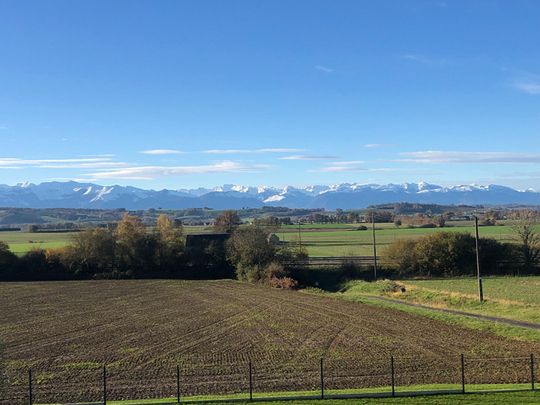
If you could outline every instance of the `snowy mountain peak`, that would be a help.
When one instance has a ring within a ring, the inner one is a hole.
[[[37,185],[26,182],[11,186],[0,186],[0,206],[7,207],[57,208],[123,208],[132,210],[154,208],[174,209],[208,207],[216,209],[236,209],[261,207],[265,205],[295,208],[353,209],[378,204],[401,202],[447,204],[515,204],[540,205],[540,193],[530,189],[520,191],[504,186],[491,184],[486,186],[476,184],[448,186],[435,185],[423,181],[418,183],[389,184],[383,185],[375,184],[347,183],[296,187],[292,186],[278,187],[261,186],[257,187],[229,184],[212,189],[200,188],[155,191],[123,186],[105,186],[89,183],[65,182],[50,182]]]

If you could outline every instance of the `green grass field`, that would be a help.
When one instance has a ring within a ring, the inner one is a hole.
[[[295,245],[299,244],[299,240],[301,236],[302,246],[306,247],[310,256],[319,257],[344,256],[360,256],[371,255],[373,251],[372,238],[372,232],[368,225],[368,230],[357,230],[363,224],[303,224],[301,228],[301,235],[299,235],[297,226],[284,226],[278,230],[277,234],[282,241]],[[72,234],[68,233],[38,233],[16,232],[0,232],[0,240],[8,243],[12,251],[18,254],[24,253],[34,248],[56,248],[64,246],[70,241]],[[474,232],[474,227],[468,226],[461,222],[445,228],[410,228],[404,227],[398,228],[389,223],[376,224],[376,237],[379,255],[384,255],[384,248],[397,239],[416,239],[426,235],[443,231],[454,232]],[[503,242],[511,242],[516,241],[510,225],[500,225],[502,226],[480,227],[480,236],[493,238]],[[212,227],[184,227],[185,234],[208,232],[212,232]]]
[[[540,323],[540,277],[488,277],[483,279],[484,303],[478,301],[477,282],[475,278],[463,278],[439,280],[409,280],[401,282],[407,287],[407,293],[398,295],[404,299],[430,305],[462,310],[470,312],[496,316],[530,322]]]
[[[302,225],[300,236],[297,227],[285,227],[277,232],[281,240],[293,244],[298,244],[301,236],[302,246],[306,247],[310,256],[328,257],[333,256],[356,256],[371,255],[373,251],[372,236],[372,230],[356,230],[361,225],[355,224],[340,224],[340,226]],[[416,239],[423,236],[443,231],[452,232],[474,232],[474,226],[457,226],[442,228],[397,228],[391,224],[376,224],[376,241],[380,254],[384,256],[384,248],[396,240],[401,239]],[[480,227],[480,236],[493,238],[503,242],[512,242],[516,240],[510,226],[505,226]]]
[[[62,247],[69,243],[74,233],[40,233],[18,232],[0,232],[0,240],[6,242],[10,247],[11,251],[17,254],[22,254],[37,248],[45,249]]]
[[[482,394],[452,395],[443,395],[433,396],[396,398],[350,399],[332,399],[319,402],[323,405],[325,404],[332,405],[346,405],[350,404],[361,405],[386,405],[399,404],[438,405],[488,405],[501,404],[531,405],[540,403],[540,396],[539,392],[520,392],[518,393],[504,393]],[[310,400],[297,400],[293,401],[277,401],[263,402],[266,404],[274,405],[281,404],[304,405],[318,403],[318,401]]]
[[[421,385],[409,387],[405,390],[396,389],[396,397],[387,396],[379,398],[353,398],[343,399],[331,398],[334,396],[380,394],[390,394],[390,387],[382,387],[374,389],[339,390],[325,391],[325,400],[314,399],[320,395],[320,391],[301,391],[289,392],[253,393],[253,401],[250,401],[246,393],[240,394],[217,396],[201,396],[181,397],[181,402],[190,403],[222,404],[227,401],[245,403],[286,404],[311,404],[315,403],[326,404],[363,404],[368,405],[385,404],[422,404],[431,405],[480,404],[491,405],[496,403],[507,404],[538,404],[540,400],[540,391],[532,391],[529,384],[496,384],[470,385],[466,386],[466,394],[456,393],[444,393],[432,395],[400,396],[407,392],[432,391],[459,391],[462,386],[438,384],[440,385]],[[171,405],[179,403],[175,397],[158,399],[138,400],[107,401],[112,405]],[[299,399],[271,400],[273,398],[295,398]],[[35,404],[39,405],[52,405],[50,404]]]
[[[528,277],[490,277],[484,278],[484,302],[480,303],[477,296],[477,283],[475,278],[464,278],[425,280],[414,280],[396,281],[406,287],[406,293],[388,291],[392,282],[385,280],[374,282],[352,281],[345,284],[341,292],[335,293],[336,297],[358,301],[371,302],[368,297],[377,296],[385,296],[403,301],[416,303],[435,308],[447,308],[475,314],[493,316],[527,322],[540,323],[540,277],[532,276]],[[477,320],[432,311],[431,315],[437,319],[454,321],[471,327],[482,328],[486,327],[504,336],[515,337],[540,341],[540,332]],[[426,310],[397,304],[379,303],[374,304],[386,306],[426,315]]]
[[[361,395],[379,393],[389,394],[391,387],[384,387],[368,390],[341,390],[325,391],[326,399],[321,402],[314,398],[321,394],[317,391],[308,391],[261,393],[253,393],[253,403],[279,404],[311,404],[315,403],[328,404],[432,404],[491,404],[500,402],[507,404],[537,404],[540,397],[540,392],[527,391],[531,386],[522,384],[506,384],[502,385],[486,384],[468,386],[466,395],[458,394],[449,394],[403,397],[399,397],[404,391],[396,390],[397,397],[336,399],[331,399],[333,395]],[[250,402],[246,394],[234,394],[236,395],[185,397],[180,399],[185,402],[190,402],[221,403],[225,400]],[[152,400],[137,400],[111,401],[110,405],[160,405],[177,404],[177,399],[172,397]],[[409,387],[407,392],[416,391],[441,391],[448,390],[459,391],[462,387],[453,385],[426,385]],[[306,397],[306,399],[301,399],[281,401],[280,400],[272,401],[271,398],[283,398],[286,397]],[[492,390],[524,390],[520,392],[488,392]]]

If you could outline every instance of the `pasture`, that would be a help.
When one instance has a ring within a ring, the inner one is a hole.
[[[478,302],[477,282],[475,278],[466,278],[423,280],[408,280],[399,282],[406,286],[408,293],[400,294],[401,298],[424,304],[463,310],[470,312],[497,316],[529,322],[540,323],[540,277],[487,277],[483,278],[484,303]]]
[[[508,339],[491,333],[448,324],[405,312],[312,294],[285,291],[232,281],[183,281],[125,280],[121,281],[93,281],[0,283],[0,340],[4,342],[7,373],[11,382],[10,395],[24,401],[28,367],[33,369],[35,402],[99,401],[101,397],[101,366],[107,364],[109,400],[170,397],[175,391],[176,365],[180,367],[183,396],[246,392],[248,363],[252,361],[254,392],[316,390],[319,385],[319,361],[324,358],[327,391],[344,389],[389,386],[389,356],[395,356],[397,390],[419,384],[450,384],[459,387],[459,354],[465,353],[468,383],[526,383],[530,380],[529,353],[535,353],[540,358],[540,343]]]
[[[368,282],[357,280],[344,283],[342,290],[334,295],[339,298],[364,302],[374,296],[382,296],[406,303],[412,303],[434,308],[444,308],[472,314],[492,316],[523,322],[540,324],[540,277],[536,276],[521,277],[499,276],[483,278],[484,294],[484,301],[479,303],[476,278],[470,277],[423,280],[410,279],[393,281],[387,280],[381,280],[374,282]],[[521,328],[510,328],[502,324],[490,322],[489,329],[506,336],[540,341],[540,331]],[[392,307],[425,315],[437,315],[437,318],[460,322],[473,327],[484,328],[489,325],[449,315],[433,312],[429,314],[422,310],[415,310],[409,306],[392,303]],[[405,287],[405,292],[401,292],[401,287]]]
[[[11,251],[17,254],[23,254],[33,249],[50,249],[63,247],[70,242],[73,233],[63,232],[44,232],[34,233],[18,231],[12,232],[0,232],[0,240],[8,243]]]
[[[317,257],[346,256],[364,256],[373,254],[372,231],[369,224],[364,224],[368,226],[368,230],[357,230],[363,224],[342,224],[338,227],[321,226],[316,225],[302,225],[299,232],[297,227],[284,227],[276,233],[282,241],[297,244],[301,243],[308,251],[309,255]],[[401,239],[417,239],[423,236],[443,231],[448,232],[463,232],[474,233],[474,226],[451,226],[443,228],[418,228],[396,227],[392,224],[376,224],[376,240],[379,255],[384,255],[384,248],[396,240]],[[496,239],[502,242],[516,242],[511,226],[501,225],[502,226],[480,227],[480,237],[487,237]]]
[[[300,239],[310,256],[317,257],[348,256],[364,256],[373,254],[371,224],[364,224],[369,229],[365,230],[358,230],[363,224],[302,224],[298,233],[298,226],[283,226],[276,233],[282,241],[294,246],[299,244]],[[0,240],[9,244],[12,251],[17,254],[22,254],[34,248],[56,248],[64,246],[70,241],[72,234],[68,233],[53,233],[41,232],[37,233],[19,232],[0,232]],[[442,231],[474,233],[474,226],[465,226],[461,221],[454,226],[442,228],[418,228],[396,227],[392,224],[386,223],[376,224],[376,236],[379,255],[384,255],[384,248],[397,239],[416,239],[426,235]],[[480,236],[497,239],[502,242],[514,242],[516,239],[509,225],[480,227]],[[183,228],[186,234],[192,234],[206,232],[212,232],[212,227],[192,226]]]

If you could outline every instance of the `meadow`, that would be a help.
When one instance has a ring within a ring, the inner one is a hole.
[[[415,303],[436,308],[447,308],[475,314],[486,315],[533,323],[540,323],[540,277],[536,276],[518,277],[503,276],[499,277],[483,277],[484,302],[480,302],[478,298],[478,286],[476,278],[470,277],[421,280],[410,279],[393,281],[383,280],[375,282],[351,281],[345,284],[341,293],[343,297],[352,299],[373,296],[384,296],[406,302]],[[400,287],[404,287],[405,292],[400,292]],[[393,286],[398,285],[397,292]]]
[[[526,384],[530,381],[529,356],[533,352],[540,358],[540,342],[513,340],[492,333],[449,324],[398,310],[336,299],[329,296],[286,291],[232,281],[103,280],[91,281],[0,283],[0,340],[4,342],[6,364],[13,404],[24,402],[29,368],[33,369],[34,397],[37,403],[88,401],[100,401],[102,365],[107,366],[109,400],[171,397],[175,391],[176,365],[180,367],[183,396],[245,393],[248,382],[248,364],[252,361],[254,393],[318,390],[320,358],[324,358],[325,384],[328,393],[349,389],[388,387],[390,380],[390,356],[394,355],[397,390],[425,384],[444,384],[460,388],[459,355],[465,354],[468,384],[505,383]]]
[[[466,278],[427,280],[409,280],[400,282],[408,289],[403,299],[426,304],[462,310],[470,312],[490,315],[536,323],[540,323],[540,277],[483,277],[484,302],[480,303],[478,299],[477,281],[473,278]]]
[[[373,254],[372,232],[369,224],[302,224],[298,232],[298,226],[283,226],[276,233],[281,241],[294,245],[302,244],[307,250],[310,256],[317,257],[348,256],[365,256]],[[72,234],[68,233],[53,233],[41,232],[37,233],[19,232],[0,232],[0,240],[9,244],[12,251],[17,254],[22,254],[34,248],[56,248],[64,246],[71,240]],[[379,255],[384,255],[384,248],[397,239],[416,239],[426,235],[442,231],[474,233],[474,227],[461,222],[448,227],[442,228],[418,228],[396,227],[392,224],[386,223],[376,224],[376,237]],[[511,226],[507,225],[480,227],[480,236],[497,239],[502,242],[516,242]],[[212,227],[190,227],[186,226],[183,231],[188,234],[212,232]],[[367,226],[368,230],[358,230],[362,225]]]
[[[358,230],[361,224],[341,224],[337,227],[314,225],[302,225],[299,232],[298,227],[291,226],[280,229],[277,234],[283,242],[288,242],[292,244],[301,244],[307,249],[310,256],[319,257],[344,256],[365,256],[373,254],[373,239],[372,230],[367,223],[368,230]],[[448,232],[461,232],[474,233],[474,227],[464,225],[441,228],[418,228],[396,227],[392,224],[376,224],[376,238],[378,254],[384,255],[384,248],[396,240],[401,239],[417,239],[423,236],[443,231]],[[511,225],[507,225],[480,227],[480,236],[492,238],[502,242],[512,242],[516,241]]]
[[[47,232],[39,233],[34,233],[18,231],[12,232],[0,232],[0,241],[8,243],[11,251],[19,255],[23,254],[33,249],[53,249],[62,247],[69,243],[72,237],[73,233],[64,232],[66,233],[45,233]]]

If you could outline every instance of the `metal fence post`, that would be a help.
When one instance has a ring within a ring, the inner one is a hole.
[[[530,363],[531,381],[531,388],[534,392],[535,388],[535,363],[534,354],[531,354],[530,357]]]
[[[249,399],[251,403],[253,400],[253,391],[252,372],[252,363],[250,359],[249,364]]]
[[[107,380],[106,367],[104,364],[103,369],[103,404],[106,405],[107,401]]]
[[[321,392],[321,399],[324,399],[324,372],[323,363],[323,359],[321,356],[320,363],[320,374]]]
[[[394,358],[395,357],[391,356],[391,377],[392,393],[392,397],[395,397],[395,375],[394,362]]]
[[[465,393],[465,369],[464,354],[461,354],[461,379],[462,389],[462,393]]]
[[[29,404],[31,405],[33,404],[33,400],[32,381],[32,370],[31,367],[28,371],[28,392]]]
[[[180,403],[180,369],[178,365],[176,367],[176,376],[177,394],[177,402]]]

